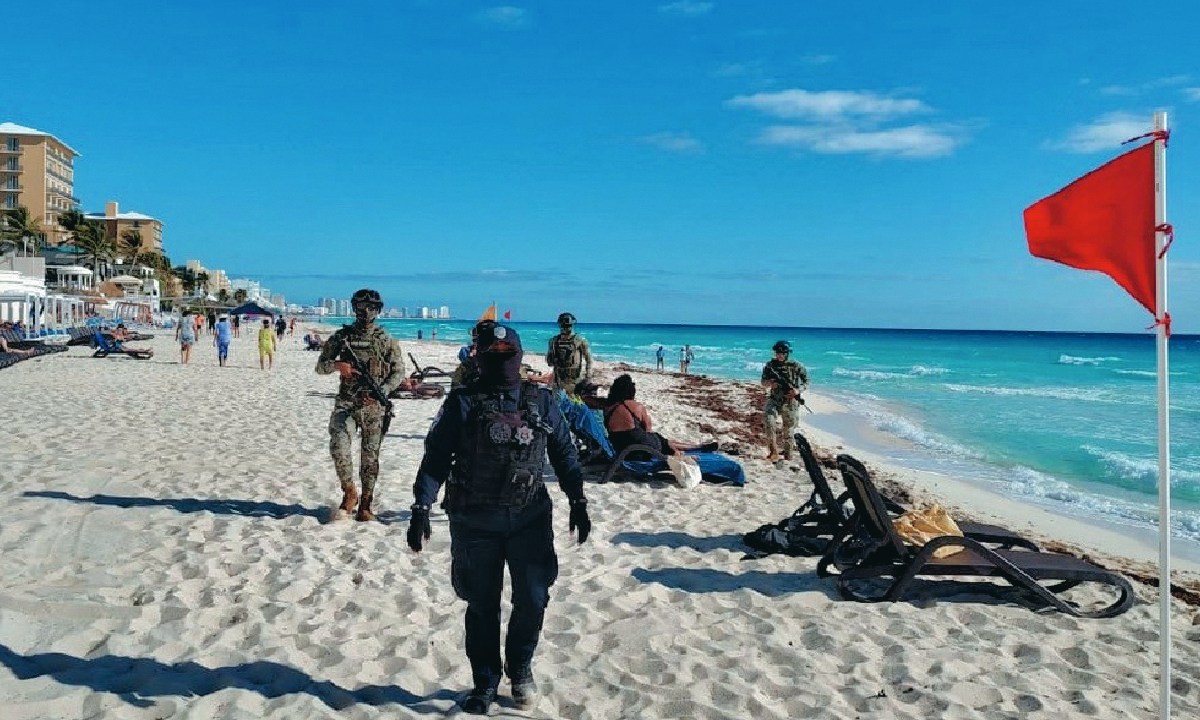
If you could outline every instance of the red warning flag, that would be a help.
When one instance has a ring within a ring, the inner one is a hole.
[[[1024,223],[1030,254],[1084,270],[1094,270],[1107,274],[1156,317],[1154,146],[1153,141],[1122,155],[1024,210]]]
[[[511,310],[506,310],[503,314],[504,319],[509,320],[511,320]]]

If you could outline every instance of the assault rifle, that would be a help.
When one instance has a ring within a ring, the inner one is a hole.
[[[368,394],[384,408],[384,414],[381,425],[381,435],[386,436],[394,414],[394,405],[388,396],[382,389],[379,384],[371,374],[368,367],[354,352],[347,341],[343,340],[342,345],[342,350],[339,356],[340,361],[348,362],[358,374],[357,380],[366,385]]]
[[[796,398],[799,404],[811,413],[814,412],[807,405],[805,401],[799,394],[800,388],[793,383],[768,362],[766,369],[782,387],[784,391],[796,390],[797,394]]]

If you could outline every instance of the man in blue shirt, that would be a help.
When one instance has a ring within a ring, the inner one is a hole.
[[[214,333],[214,344],[217,346],[219,365],[223,367],[227,366],[229,350],[232,334],[232,328],[227,316],[221,315],[215,326]]]

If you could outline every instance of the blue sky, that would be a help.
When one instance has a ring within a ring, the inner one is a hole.
[[[1170,112],[1169,217],[1180,235],[1172,251],[1171,307],[1179,331],[1200,332],[1200,253],[1189,230],[1200,225],[1200,54],[1194,49],[1200,4],[1179,0],[1139,6],[1105,0],[1049,2],[790,2],[739,0],[598,3],[551,0],[504,5],[450,0],[282,4],[89,1],[43,6],[29,18],[30,50],[10,50],[0,68],[0,118],[51,132],[81,152],[75,186],[86,210],[101,210],[108,199],[164,220],[167,254],[259,279],[299,303],[376,286],[391,305],[444,304],[469,317],[494,298],[518,319],[548,320],[567,308],[584,321],[676,322],[875,327],[937,327],[1139,331],[1150,317],[1107,278],[1029,257],[1020,220],[1023,208],[1113,156],[1121,139],[1148,130],[1153,110]]]

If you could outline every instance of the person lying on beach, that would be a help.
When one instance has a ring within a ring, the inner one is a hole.
[[[131,336],[123,323],[119,323],[116,328],[109,333],[115,341],[123,342],[131,339]]]
[[[25,356],[32,355],[36,352],[31,349],[21,349],[10,347],[8,343],[4,338],[0,338],[0,352]]]
[[[646,445],[657,450],[666,456],[689,450],[716,450],[716,442],[700,444],[687,443],[666,438],[652,429],[652,420],[646,408],[634,399],[637,387],[629,374],[623,374],[615,379],[610,389],[607,399],[607,408],[604,413],[605,424],[613,449],[619,453],[626,447],[636,444]]]

